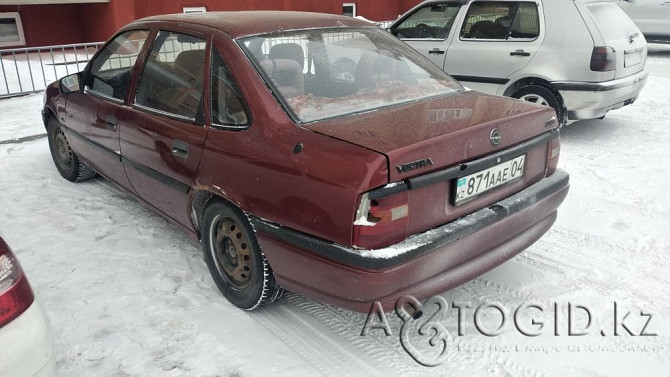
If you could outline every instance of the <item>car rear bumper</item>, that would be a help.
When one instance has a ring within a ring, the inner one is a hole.
[[[646,83],[649,73],[646,69],[631,76],[604,82],[577,82],[569,81],[553,82],[552,86],[559,90],[568,113],[568,120],[592,119],[604,116],[608,111],[619,108],[632,103],[636,99]]]
[[[55,376],[55,363],[53,338],[48,321],[43,310],[36,299],[29,308],[17,318],[0,329],[0,351],[0,376]]]
[[[445,225],[411,237],[401,243],[379,250],[359,250],[333,244],[296,231],[287,229],[257,218],[252,218],[261,245],[280,285],[290,290],[329,303],[357,311],[367,312],[374,301],[380,301],[385,311],[392,309],[397,299],[405,295],[412,295],[420,300],[448,290],[490,270],[516,255],[540,238],[555,221],[557,208],[566,197],[569,187],[569,175],[559,169],[551,176],[518,193],[488,207]]]

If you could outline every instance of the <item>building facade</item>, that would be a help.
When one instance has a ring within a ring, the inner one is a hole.
[[[287,10],[317,12],[355,16],[361,16],[374,21],[394,20],[421,0],[370,0],[350,2],[327,0],[314,1],[310,0],[160,0],[0,0],[0,48],[45,46],[102,41],[106,40],[119,28],[136,19],[160,14],[207,11],[259,10]]]

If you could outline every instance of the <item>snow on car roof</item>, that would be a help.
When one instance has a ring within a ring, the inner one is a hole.
[[[371,23],[351,17],[320,13],[285,11],[238,11],[236,12],[213,12],[161,15],[144,18],[134,22],[130,25],[151,21],[162,21],[197,24],[221,30],[234,38],[283,30],[330,27],[352,27],[371,26]]]

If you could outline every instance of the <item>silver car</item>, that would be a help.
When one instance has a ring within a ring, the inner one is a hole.
[[[624,0],[619,2],[620,6],[635,23],[644,35],[648,42],[657,42],[670,43],[670,1],[666,0]]]
[[[534,1],[502,0],[490,1],[486,0],[438,1],[433,0],[421,3],[406,13],[389,28],[392,33],[426,56],[468,87],[484,92],[512,97],[553,107],[561,124],[576,120],[604,117],[608,111],[633,103],[645,84],[649,73],[644,69],[647,53],[646,41],[639,29],[615,2],[598,0],[544,0]]]

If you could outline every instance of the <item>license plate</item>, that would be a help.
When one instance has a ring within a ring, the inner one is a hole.
[[[457,179],[454,204],[458,205],[492,189],[522,178],[524,171],[525,154],[510,160],[496,165],[490,168]]]
[[[624,55],[624,67],[629,67],[634,66],[641,63],[641,50],[634,50],[636,51],[625,52]]]

